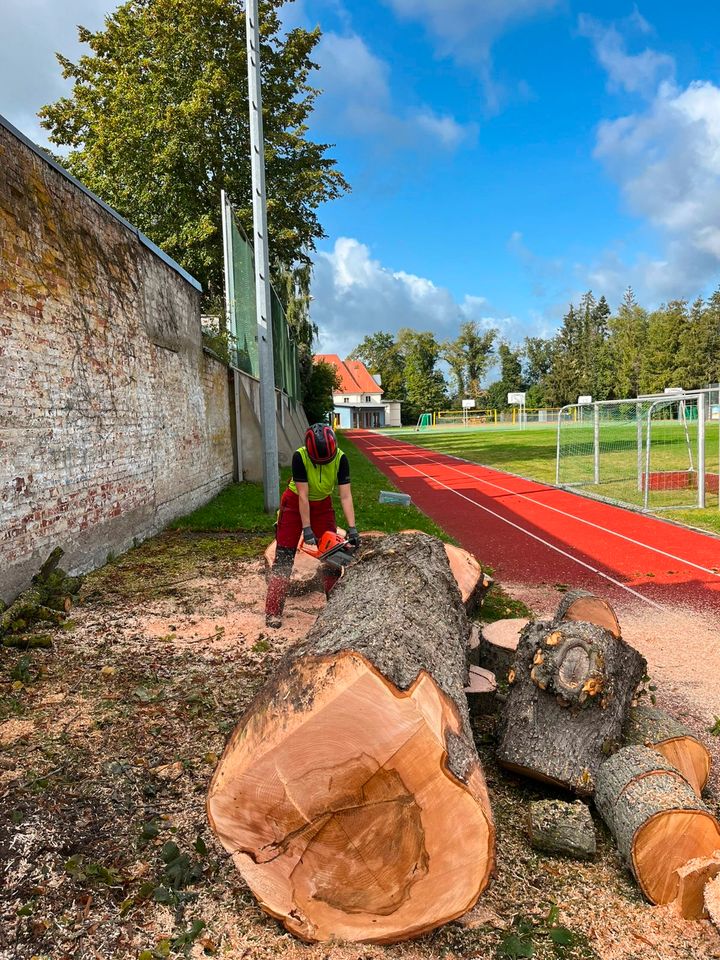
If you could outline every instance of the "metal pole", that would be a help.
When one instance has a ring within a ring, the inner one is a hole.
[[[261,412],[261,424],[263,452],[264,505],[267,513],[278,510],[280,497],[273,344],[270,289],[264,149],[258,8],[258,0],[246,0],[246,22],[253,209],[255,277],[260,376]]]
[[[640,403],[636,403],[636,410],[637,444],[637,486],[638,492],[642,493],[643,487],[642,477],[643,473],[642,465],[643,455],[643,435],[642,408]]]
[[[697,396],[698,425],[697,472],[698,496],[698,507],[703,509],[706,505],[705,476],[706,471],[705,464],[705,446],[706,432],[705,428],[706,404],[706,394],[702,393]]]
[[[594,403],[594,484],[600,484],[600,413],[598,403]]]
[[[560,486],[560,460],[561,438],[561,431],[562,413],[565,408],[561,408],[558,415],[556,439],[556,485]]]
[[[644,509],[646,512],[649,508],[649,493],[650,477],[651,455],[651,433],[652,413],[656,403],[651,403],[649,407],[647,416],[646,439],[646,459],[645,474],[644,497]]]

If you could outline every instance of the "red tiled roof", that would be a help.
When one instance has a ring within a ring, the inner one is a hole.
[[[376,382],[362,362],[351,360],[341,361],[338,355],[330,354],[319,354],[314,357],[315,361],[325,362],[335,367],[340,377],[341,383],[340,388],[334,392],[335,396],[342,394],[382,394],[383,390]]]

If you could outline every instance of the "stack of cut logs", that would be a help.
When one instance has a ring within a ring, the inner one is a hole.
[[[674,902],[684,917],[717,916],[720,880],[720,826],[699,798],[709,772],[709,752],[685,727],[656,708],[636,705],[637,688],[646,677],[645,659],[622,639],[618,620],[607,602],[579,590],[565,594],[552,622],[502,621],[480,630],[468,622],[467,610],[481,601],[491,582],[471,555],[415,530],[394,536],[371,536],[338,584],[305,641],[291,651],[274,677],[256,696],[230,738],[207,794],[210,823],[264,909],[307,942],[341,938],[384,944],[421,934],[465,913],[489,883],[495,859],[495,834],[487,789],[472,735],[472,717],[499,711],[497,759],[506,770],[567,789],[580,798],[593,798],[647,899],[655,903]],[[530,841],[542,849],[586,858],[595,855],[595,835],[588,806],[580,799],[570,803],[551,799],[530,806]],[[298,580],[310,585],[316,573],[305,555]]]

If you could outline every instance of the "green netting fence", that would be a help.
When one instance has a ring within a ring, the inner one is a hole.
[[[225,199],[223,214],[225,257],[226,301],[229,320],[229,331],[233,340],[231,355],[238,368],[257,378],[260,376],[253,248],[236,219],[230,203]],[[275,386],[287,394],[294,405],[300,402],[299,356],[297,346],[292,336],[282,304],[275,291],[271,287],[271,314],[273,341]]]

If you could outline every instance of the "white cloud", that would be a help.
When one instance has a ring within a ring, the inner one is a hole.
[[[439,340],[456,335],[460,322],[469,319],[475,320],[484,328],[499,327],[505,336],[524,336],[515,317],[497,315],[485,298],[477,295],[467,295],[458,302],[448,289],[436,285],[432,280],[402,271],[394,271],[372,258],[369,248],[355,239],[345,237],[337,240],[332,251],[316,254],[313,285],[312,318],[320,329],[319,344],[321,352],[335,352],[344,357],[368,334],[380,331],[395,332],[405,326],[432,331]]]
[[[2,29],[0,33],[0,111],[25,134],[45,145],[47,134],[39,125],[36,114],[40,107],[67,93],[68,83],[62,79],[61,69],[54,55],[57,50],[74,60],[81,48],[77,40],[77,23],[94,30],[101,26],[105,15],[116,7],[114,0],[67,0],[59,4],[56,0],[25,0],[21,3],[10,0],[2,4]]]
[[[579,33],[592,41],[597,59],[607,72],[610,89],[624,89],[632,93],[654,93],[660,81],[673,79],[676,65],[672,57],[649,48],[637,54],[628,54],[626,39],[616,24],[605,25],[589,15],[581,14],[578,20]],[[642,33],[649,33],[651,28],[647,21],[637,11],[620,26],[637,28]]]
[[[599,127],[595,153],[616,181],[630,210],[656,228],[665,246],[661,258],[640,260],[638,266],[646,284],[668,295],[691,294],[720,274],[720,88],[709,82],[693,82],[684,90],[665,82],[644,111],[603,123]]]
[[[487,56],[492,41],[513,24],[545,11],[551,10],[559,5],[560,0],[385,0],[398,15],[409,20],[417,20],[424,24],[439,43],[440,52],[464,59]]]
[[[451,115],[439,115],[426,106],[409,110],[397,110],[392,102],[389,65],[374,54],[359,35],[328,32],[320,39],[315,58],[321,70],[314,81],[325,91],[318,101],[318,118],[328,120],[334,128],[353,135],[375,137],[379,148],[416,147],[421,143],[431,143],[446,149],[456,149],[464,140],[474,138],[477,129],[474,124],[462,125]]]

